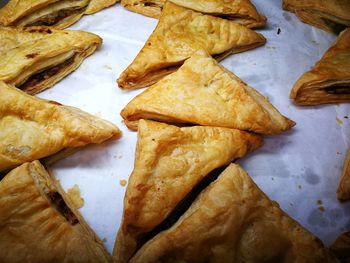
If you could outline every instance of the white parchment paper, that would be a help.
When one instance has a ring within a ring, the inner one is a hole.
[[[348,104],[301,108],[293,105],[288,98],[291,87],[301,74],[309,69],[322,55],[334,40],[335,36],[300,22],[294,14],[283,11],[279,0],[262,1],[254,0],[258,10],[268,17],[268,26],[258,31],[267,38],[266,46],[228,57],[222,64],[264,95],[285,115],[297,122],[296,126],[290,131],[279,136],[267,137],[263,147],[239,162],[268,196],[279,203],[282,209],[329,245],[339,233],[350,229],[350,204],[340,204],[336,198],[336,189],[340,177],[342,164],[350,138],[350,122],[345,116],[350,116],[350,108]],[[92,32],[101,36],[104,41],[103,46],[83,63],[81,67],[52,88],[38,96],[76,107],[116,123],[123,132],[123,136],[120,140],[86,148],[75,154],[56,163],[52,168],[65,190],[77,184],[86,203],[80,210],[86,220],[105,243],[108,250],[112,252],[115,237],[120,224],[123,206],[123,198],[126,187],[120,184],[120,180],[127,180],[133,168],[136,134],[125,127],[119,114],[123,107],[142,90],[130,91],[123,91],[117,88],[116,79],[125,68],[129,65],[157,24],[157,20],[127,11],[119,4],[90,16],[86,16],[71,28]]]

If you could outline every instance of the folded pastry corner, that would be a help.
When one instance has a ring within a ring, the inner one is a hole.
[[[85,14],[92,14],[116,3],[119,0],[64,0],[60,1],[56,0],[9,0],[7,4],[4,7],[0,8],[0,25],[16,27],[39,26],[49,26],[58,29],[63,29],[75,23]]]
[[[345,232],[338,237],[330,247],[330,249],[337,257],[337,258],[341,260],[341,262],[346,263],[350,262],[350,232]]]
[[[141,50],[131,64],[122,73],[117,81],[120,88],[125,89],[139,88],[151,85],[158,81],[164,76],[169,74],[176,70],[179,66],[197,50],[203,49],[216,58],[220,60],[231,54],[245,51],[265,44],[266,40],[262,35],[234,22],[224,19],[208,15],[204,15],[198,12],[182,7],[170,2],[166,2],[157,26]]]
[[[290,98],[293,99],[294,103],[300,105],[314,105],[330,103],[350,102],[350,28],[348,28],[340,34],[335,42],[326,52],[323,56],[320,61],[318,61],[312,69],[301,76],[294,85],[290,94]]]
[[[326,31],[337,34],[346,28],[350,26],[350,5],[348,0],[283,0],[283,9],[288,11],[293,12],[297,15],[302,22],[312,25]]]
[[[350,200],[350,148],[349,148],[345,157],[343,166],[341,178],[339,184],[337,191],[337,196],[338,200],[342,201],[346,201]]]
[[[140,246],[145,242],[146,236],[164,221],[189,194],[201,181],[217,168],[227,165],[233,160],[241,157],[261,146],[263,141],[260,136],[242,131],[233,129],[201,126],[185,127],[180,128],[175,126],[140,119],[134,169],[129,179],[124,201],[124,207],[122,220],[115,244],[113,255],[115,262],[127,262]]]
[[[30,94],[35,94],[44,90],[50,87],[78,68],[85,58],[92,54],[102,43],[102,39],[98,36],[88,32],[68,30],[56,30],[45,27],[31,27],[19,29],[8,27],[0,27],[0,80],[12,85]]]
[[[76,149],[91,144],[101,143],[112,138],[120,138],[121,132],[114,124],[84,112],[76,108],[68,106],[64,106],[56,102],[40,99],[29,95],[19,90],[0,81],[0,172],[13,168],[23,163],[47,157],[54,158],[58,155],[64,157],[63,153],[68,154],[72,149]]]
[[[129,262],[135,263],[188,262],[218,262],[222,263],[237,262],[250,262],[254,263],[269,262],[307,262],[312,263],[339,262],[318,238],[314,236],[281,210],[276,202],[272,202],[254,183],[242,168],[232,163],[222,174],[201,193],[188,209],[173,226],[157,235],[143,246]]]
[[[255,6],[251,2],[250,0],[211,0],[207,1],[193,0],[170,0],[175,4],[203,13],[231,20],[237,23],[241,24],[250,28],[261,27],[266,25],[266,17],[258,13]],[[166,1],[167,0],[122,0],[121,3],[125,8],[131,11],[155,18],[159,18],[163,7]]]
[[[111,262],[111,257],[106,250],[102,243],[77,210],[71,203],[69,199],[57,181],[52,177],[38,161],[23,164],[10,172],[0,182],[0,257],[2,262],[84,262]]]
[[[170,123],[183,124],[197,124],[201,125],[233,128],[265,134],[278,134],[291,128],[295,123],[282,115],[278,111],[268,100],[229,71],[222,66],[214,59],[204,52],[198,51],[185,61],[183,65],[175,72],[167,76],[137,96],[122,110],[121,114],[126,125],[131,129],[136,130],[139,119],[148,119]]]

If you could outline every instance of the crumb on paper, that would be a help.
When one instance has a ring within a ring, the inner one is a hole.
[[[96,113],[95,116],[99,117],[103,116],[102,115],[100,111]]]
[[[312,40],[313,43],[317,45],[319,45],[319,44],[316,40]]]
[[[322,203],[323,205],[322,200],[317,200],[317,204],[320,205],[322,205]]]
[[[293,206],[293,203],[288,204],[291,206]]]
[[[102,242],[106,243],[104,242],[107,242],[107,238],[104,238],[103,237]]]
[[[113,70],[111,66],[109,65],[104,65],[104,69],[105,68],[109,70]]]
[[[271,180],[274,180],[274,177],[271,177]]]
[[[341,153],[339,152],[335,153],[338,155],[341,155]]]
[[[68,189],[67,193],[74,206],[78,209],[84,206],[84,200],[85,199],[81,198],[79,186],[75,184],[74,186]]]
[[[121,186],[124,186],[122,187],[126,186],[127,182],[125,179],[121,179],[119,182]]]
[[[343,123],[343,121],[337,117],[336,116],[336,120],[337,124],[342,125]]]
[[[297,188],[302,189],[302,186],[300,185],[297,186],[299,187]]]
[[[346,119],[350,118],[348,116],[344,116],[345,120]]]
[[[122,159],[123,157],[124,156],[120,155],[119,154],[118,159]]]
[[[326,211],[325,210],[324,206],[320,206],[318,209],[322,212]]]
[[[279,28],[278,27],[277,34],[278,36],[281,32],[281,29]]]

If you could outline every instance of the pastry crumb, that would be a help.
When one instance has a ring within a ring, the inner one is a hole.
[[[317,204],[320,205],[322,205],[322,203],[323,205],[322,200],[317,200]]]
[[[302,189],[302,186],[300,185],[297,186],[299,187],[297,188]]]
[[[109,65],[104,65],[104,69],[105,68],[109,70],[112,70],[112,67]]]
[[[348,116],[344,116],[345,119],[348,119]]]
[[[127,182],[125,179],[121,179],[119,182],[121,186],[124,186],[122,187],[126,186]]]
[[[277,34],[278,36],[281,32],[281,29],[279,28],[278,27]]]
[[[107,242],[107,238],[104,238],[103,237],[102,242],[106,243],[104,242]]]
[[[318,209],[322,212],[326,211],[325,210],[324,206],[320,206]]]
[[[75,184],[74,186],[68,189],[67,193],[74,206],[78,209],[84,206],[84,199],[81,197],[80,192],[79,186]]]
[[[343,121],[337,117],[336,116],[336,120],[337,124],[342,125],[343,123]]]

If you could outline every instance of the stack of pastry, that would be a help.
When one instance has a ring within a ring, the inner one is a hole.
[[[102,44],[102,39],[94,34],[80,31],[60,30],[78,21],[83,14],[91,14],[115,3],[117,0],[42,1],[22,0],[10,0],[0,11],[0,174],[10,171],[0,182],[0,262],[110,262],[111,258],[103,244],[86,223],[60,185],[38,160],[47,165],[72,153],[88,145],[100,143],[113,138],[117,140],[122,134],[114,124],[72,107],[62,105],[58,102],[44,100],[31,96],[52,86],[79,67],[85,58],[93,53]]]
[[[246,27],[219,17],[231,18],[243,23],[254,25],[251,16],[228,15],[206,8],[202,1],[125,1],[121,3],[130,10],[160,18],[156,28],[132,63],[121,75],[118,80],[119,88],[128,89],[151,86],[128,103],[121,113],[125,123],[130,129],[138,130],[138,137],[135,162],[125,195],[123,216],[113,252],[114,262],[283,262],[338,262],[321,242],[287,215],[259,189],[241,168],[231,162],[260,147],[263,141],[261,135],[279,134],[291,128],[295,123],[285,117],[263,96],[217,62],[228,54],[244,51],[265,43],[265,38]],[[207,7],[212,7],[211,2],[252,4],[248,1],[208,1]],[[204,10],[211,14],[215,13],[216,17],[198,12]],[[240,11],[247,10],[246,6],[242,5]]]

